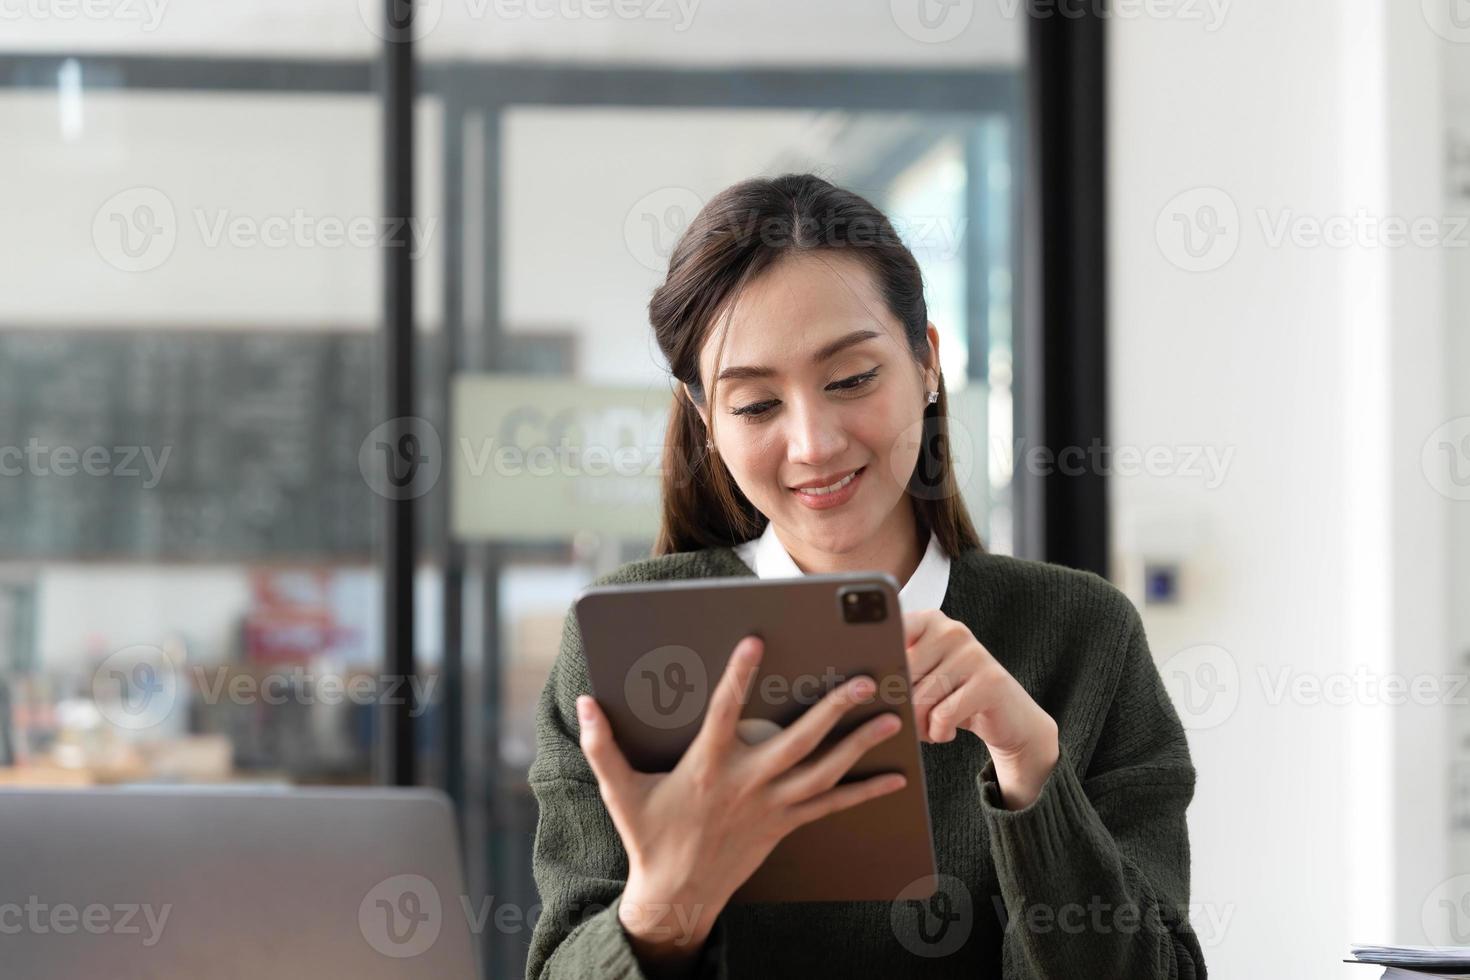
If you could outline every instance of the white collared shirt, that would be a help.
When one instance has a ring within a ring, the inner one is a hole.
[[[899,591],[900,607],[903,613],[939,609],[946,594],[950,576],[950,559],[939,542],[933,531],[924,555],[916,569]],[[791,557],[774,530],[774,525],[768,521],[765,530],[759,537],[735,546],[736,553],[761,579],[791,577],[800,577],[804,574]]]

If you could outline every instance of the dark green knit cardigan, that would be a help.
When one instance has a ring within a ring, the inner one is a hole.
[[[1206,977],[1201,947],[1188,922],[1190,863],[1186,814],[1196,779],[1183,729],[1152,659],[1138,612],[1116,588],[1097,575],[974,550],[954,557],[942,613],[963,623],[1059,724],[1060,760],[1034,803],[1018,812],[1005,810],[985,744],[965,730],[950,743],[921,745],[940,881],[939,893],[927,901],[730,905],[723,910],[696,966],[699,977],[901,976],[1081,980]],[[627,873],[627,858],[580,747],[575,698],[590,691],[578,625],[568,613],[559,654],[537,709],[537,750],[529,781],[540,805],[532,865],[542,904],[529,949],[528,978],[615,978],[644,976],[618,921],[617,906]],[[597,580],[601,584],[755,575],[729,547],[636,560]]]

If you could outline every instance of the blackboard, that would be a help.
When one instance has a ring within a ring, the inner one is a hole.
[[[371,561],[381,533],[384,499],[371,490],[358,467],[359,447],[383,418],[376,397],[383,385],[378,335],[368,332],[53,330],[0,331],[0,559],[237,560]],[[428,381],[437,379],[440,344],[424,334],[416,358],[422,416],[444,433]],[[443,482],[419,499],[421,541],[433,541],[441,519]]]

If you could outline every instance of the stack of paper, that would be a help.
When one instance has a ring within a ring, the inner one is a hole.
[[[1355,959],[1345,961],[1387,966],[1381,980],[1424,980],[1428,978],[1444,978],[1448,980],[1470,980],[1470,947],[1412,946],[1388,946],[1363,944],[1351,946],[1351,951]]]

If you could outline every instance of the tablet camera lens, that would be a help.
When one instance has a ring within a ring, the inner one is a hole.
[[[882,590],[874,588],[860,588],[843,592],[841,604],[845,623],[869,623],[883,621],[887,615],[885,595]]]

